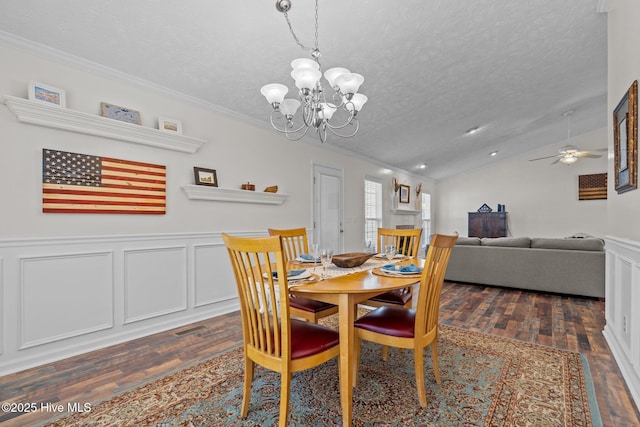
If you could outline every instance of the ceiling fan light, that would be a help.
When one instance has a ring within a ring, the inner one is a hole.
[[[578,159],[577,157],[570,155],[571,156],[566,156],[561,158],[559,161],[564,164],[569,165],[570,165],[576,162]]]
[[[263,86],[260,90],[262,94],[266,98],[269,103],[273,105],[275,103],[279,104],[283,101],[284,97],[288,91],[288,89],[285,85],[279,84],[268,84]]]

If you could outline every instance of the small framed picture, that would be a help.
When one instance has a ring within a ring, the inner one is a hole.
[[[54,87],[37,82],[31,81],[29,85],[29,91],[28,96],[29,100],[44,102],[62,107],[66,107],[65,91]]]
[[[400,186],[399,193],[399,202],[402,203],[409,203],[410,201],[410,186],[401,184]]]
[[[182,125],[181,121],[165,117],[159,117],[158,122],[158,126],[159,130],[180,134],[182,134]]]
[[[216,170],[197,167],[194,167],[194,176],[196,185],[202,185],[218,187],[218,183],[217,179]]]
[[[141,117],[139,112],[131,109],[126,108],[103,102],[101,102],[101,116],[108,118],[126,122],[134,124],[141,125]]]

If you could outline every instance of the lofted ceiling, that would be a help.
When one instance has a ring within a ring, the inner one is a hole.
[[[597,12],[598,0],[408,0],[401,2],[366,0],[319,0],[319,42],[322,70],[341,65],[366,77],[360,91],[370,99],[359,114],[360,132],[350,140],[332,137],[325,143],[392,167],[438,180],[555,143],[561,145],[567,134],[566,110],[573,110],[570,133],[574,136],[607,126],[607,14]],[[293,40],[283,14],[276,10],[274,0],[227,1],[109,0],[96,1],[76,0],[0,0],[0,31],[61,51],[176,91],[255,123],[268,123],[271,108],[259,91],[265,83],[280,82],[295,90],[289,71],[291,59],[310,56]],[[314,46],[314,5],[312,0],[294,0],[288,17],[302,45]],[[465,136],[465,131],[479,126],[477,133]],[[419,162],[428,164],[425,169],[416,169]]]

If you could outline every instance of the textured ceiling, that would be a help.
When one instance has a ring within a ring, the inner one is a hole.
[[[572,108],[571,132],[574,136],[607,126],[607,89],[606,14],[596,12],[598,0],[407,0],[400,2],[365,0],[319,0],[319,45],[323,70],[340,65],[366,77],[360,91],[370,97],[360,114],[360,131],[353,139],[329,138],[328,143],[392,166],[437,180],[564,140],[568,125],[562,113]],[[0,0],[0,30],[203,100],[247,118],[267,123],[271,108],[258,91],[265,83],[278,82],[295,89],[289,76],[291,60],[309,55],[293,41],[283,15],[275,10],[274,1],[130,0],[91,1],[81,0]],[[289,18],[302,44],[313,47],[314,7],[312,0],[293,0]],[[483,127],[475,135],[464,135],[465,130],[478,126]],[[415,168],[423,161],[429,165],[424,171]],[[487,155],[494,150],[500,151],[496,158]]]

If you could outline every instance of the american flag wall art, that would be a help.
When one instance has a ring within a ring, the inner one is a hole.
[[[159,214],[166,214],[166,166],[48,149],[43,149],[42,193],[43,191],[42,208],[44,213]]]

